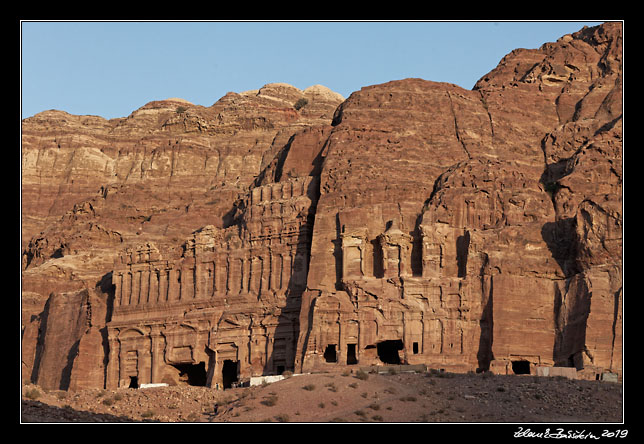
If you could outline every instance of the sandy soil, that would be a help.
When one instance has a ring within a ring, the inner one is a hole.
[[[372,422],[404,423],[417,422],[519,423],[618,423],[622,421],[622,385],[614,382],[569,380],[561,377],[509,376],[486,374],[418,373],[369,374],[360,372],[296,375],[277,382],[252,387],[217,390],[204,387],[183,386],[109,390],[88,390],[77,392],[45,391],[31,384],[22,388],[21,423],[46,422],[246,422],[298,422],[313,423],[349,422],[353,423]]]

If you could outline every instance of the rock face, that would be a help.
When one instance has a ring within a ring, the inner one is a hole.
[[[23,376],[49,387],[118,387],[154,382],[226,387],[255,375],[316,371],[344,365],[420,364],[453,370],[536,374],[538,367],[574,367],[580,377],[592,378],[606,371],[621,375],[622,275],[622,30],[618,22],[581,30],[535,50],[513,50],[470,91],[451,84],[409,78],[361,88],[345,100],[320,85],[302,91],[284,84],[270,84],[257,91],[227,95],[208,109],[174,99],[148,104],[125,119],[105,120],[50,111],[23,121],[23,240],[23,302],[23,364]],[[72,324],[72,335],[56,337]]]
[[[301,90],[285,84],[267,84],[259,90],[227,94],[210,107],[195,106],[180,99],[150,102],[123,119],[106,120],[91,116],[72,116],[61,111],[46,111],[23,121],[23,281],[23,377],[54,387],[61,385],[58,379],[45,383],[44,373],[60,373],[60,368],[74,369],[81,356],[76,351],[52,354],[62,361],[54,367],[42,361],[45,327],[66,330],[66,318],[51,314],[46,302],[51,293],[71,296],[59,300],[71,312],[78,311],[73,295],[80,291],[96,290],[105,311],[91,311],[92,322],[104,335],[103,347],[108,350],[107,322],[117,319],[122,306],[114,299],[113,270],[123,251],[153,244],[170,264],[183,255],[183,241],[199,229],[203,235],[228,228],[227,234],[238,230],[242,204],[250,188],[260,181],[268,167],[296,133],[309,128],[330,124],[334,111],[344,98],[320,85]],[[104,384],[107,355],[91,365],[104,367],[101,377],[87,384],[95,386]],[[71,343],[81,342],[86,330],[77,330]]]

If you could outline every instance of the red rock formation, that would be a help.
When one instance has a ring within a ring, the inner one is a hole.
[[[57,315],[49,316],[45,302],[50,294],[98,289],[104,305],[113,305],[112,269],[122,250],[151,242],[164,252],[164,257],[171,261],[182,257],[182,241],[207,224],[221,230],[236,223],[236,207],[242,203],[250,186],[261,179],[267,166],[297,132],[319,124],[328,124],[342,97],[321,86],[314,86],[303,91],[285,84],[269,84],[257,91],[227,94],[211,107],[199,107],[178,99],[148,103],[126,118],[107,121],[98,117],[69,115],[58,110],[41,113],[23,122],[23,315],[25,353],[23,375],[55,388],[60,385],[58,379],[47,382],[37,376],[45,372],[58,373],[68,362],[40,371],[31,371],[35,357],[43,353],[34,347],[39,325],[46,316],[51,323]],[[100,326],[107,342],[106,318]],[[294,107],[299,99],[306,99],[306,105]]]
[[[465,370],[485,369],[512,373],[512,366],[573,365],[579,370],[621,372],[621,245],[621,24],[608,23],[598,28],[585,29],[535,50],[515,50],[469,92],[455,86],[411,79],[368,87],[353,94],[338,108],[326,148],[312,245],[310,271],[303,303],[297,362],[304,371],[328,366],[324,352],[330,345],[335,351],[332,361],[378,362],[378,344],[388,344],[401,361]],[[391,222],[397,224],[397,236],[388,236]]]
[[[362,88],[343,101],[321,86],[303,91],[278,83],[253,92],[227,95],[208,109],[173,100],[149,103],[125,119],[103,121],[97,118],[43,114],[25,122],[26,232],[30,236],[46,223],[54,224],[29,240],[24,253],[23,297],[35,301],[25,315],[23,366],[34,381],[51,386],[118,386],[156,382],[226,385],[259,374],[318,370],[341,365],[392,363],[421,364],[460,371],[535,372],[538,366],[570,366],[588,378],[605,371],[621,374],[622,240],[621,23],[609,23],[580,31],[534,50],[515,50],[469,91],[450,84],[410,78]],[[96,287],[90,305],[107,308],[87,326],[69,302],[67,310],[55,310],[57,295],[39,315],[38,295]],[[82,326],[63,342],[54,333],[70,315]],[[48,343],[67,353],[67,361],[54,363]],[[68,146],[71,151],[60,170],[54,152]],[[88,157],[97,161],[83,171],[73,160]],[[60,149],[50,140],[56,131],[67,136]],[[89,183],[101,191],[91,198]],[[102,362],[98,347],[109,353]]]

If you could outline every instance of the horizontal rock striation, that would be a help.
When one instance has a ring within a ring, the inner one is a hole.
[[[326,370],[349,365],[418,364],[456,371],[536,374],[540,367],[571,367],[584,379],[622,371],[622,24],[607,23],[568,35],[534,50],[518,49],[509,54],[471,89],[419,79],[404,79],[362,88],[345,100],[320,85],[302,91],[285,84],[269,84],[256,91],[228,94],[208,109],[173,99],[147,104],[126,118],[109,121],[48,111],[25,121],[23,133],[26,209],[24,233],[30,235],[23,257],[23,299],[32,301],[24,315],[23,365],[32,381],[58,387],[104,386],[111,388],[159,382],[227,387],[259,375]],[[91,288],[92,302],[106,309],[90,315],[91,327],[78,314],[79,297]],[[57,339],[54,333],[71,316],[78,320],[72,338]],[[66,353],[67,359],[54,363],[49,343]],[[48,291],[55,292],[40,312]],[[48,370],[64,379],[44,377]],[[77,295],[62,302],[59,294]],[[77,165],[73,158],[93,159]],[[56,149],[68,154],[57,160]]]

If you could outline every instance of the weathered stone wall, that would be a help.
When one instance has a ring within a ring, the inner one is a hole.
[[[317,178],[306,176],[254,188],[244,201],[239,224],[224,230],[208,226],[198,231],[185,243],[183,257],[174,261],[163,260],[157,249],[149,244],[125,252],[121,267],[114,270],[115,300],[113,318],[108,325],[110,352],[107,386],[112,387],[128,386],[134,376],[138,383],[178,382],[182,366],[203,366],[206,385],[226,385],[224,365],[226,361],[233,363],[235,380],[293,369],[300,296],[306,285],[311,225],[310,210],[315,204],[315,185]]]

